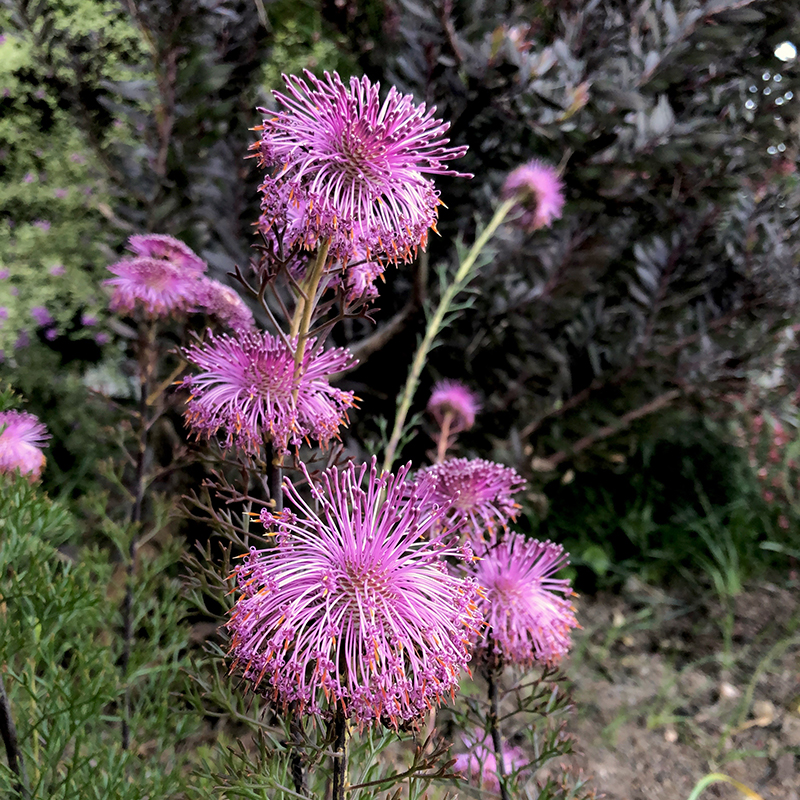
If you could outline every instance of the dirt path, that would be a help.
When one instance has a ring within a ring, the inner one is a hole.
[[[798,800],[800,792],[800,599],[797,587],[762,584],[743,593],[727,607],[717,600],[667,594],[630,580],[623,594],[580,599],[579,611],[584,630],[579,634],[567,672],[574,681],[577,717],[571,726],[581,752],[572,758],[573,764],[593,776],[595,788],[611,800],[680,800],[687,798],[698,779],[710,772],[722,772],[750,786],[768,800]],[[702,797],[742,797],[732,786],[715,783]]]

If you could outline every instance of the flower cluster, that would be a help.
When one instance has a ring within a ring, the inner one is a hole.
[[[14,411],[0,412],[0,473],[12,473],[18,470],[32,480],[39,479],[47,461],[41,448],[49,437],[44,426],[35,415],[26,412]]]
[[[335,708],[362,724],[376,719],[395,727],[437,705],[458,686],[459,672],[470,660],[469,640],[481,626],[475,581],[449,575],[443,558],[457,554],[445,547],[445,534],[435,532],[447,508],[430,504],[430,488],[407,482],[408,465],[397,472],[378,474],[374,457],[371,464],[327,470],[318,485],[311,483],[315,509],[306,503],[289,480],[285,482],[286,492],[298,512],[262,513],[262,521],[277,537],[277,545],[261,550],[252,549],[235,573],[241,594],[227,625],[232,634],[232,654],[253,686],[285,708],[290,702],[309,714],[327,714]]]
[[[438,192],[426,174],[456,174],[443,163],[463,156],[467,147],[447,147],[446,131],[450,125],[433,117],[435,110],[414,104],[412,96],[400,94],[393,86],[382,103],[379,96],[379,84],[372,84],[367,77],[351,79],[348,87],[335,72],[320,79],[306,71],[306,80],[295,76],[284,76],[287,93],[274,92],[280,110],[265,113],[260,140],[254,147],[263,166],[274,169],[262,182],[264,225],[280,225],[289,238],[307,248],[329,240],[331,253],[345,262],[364,253],[368,260],[383,258],[397,262],[411,259],[417,247],[426,245],[428,229],[435,227],[440,203]]]
[[[496,533],[497,527],[505,528],[510,519],[515,519],[521,507],[512,498],[525,484],[524,480],[514,469],[483,459],[454,458],[418,471],[418,480],[430,482],[432,488],[431,497],[433,502],[448,505],[447,521],[452,527],[462,523],[468,526],[468,535],[480,539],[484,530],[491,535]]]
[[[315,350],[313,339],[309,340],[300,364],[296,365],[293,350],[279,338],[264,332],[241,332],[236,336],[208,334],[206,342],[198,342],[184,350],[185,356],[200,372],[185,379],[184,384],[191,392],[185,417],[188,425],[199,435],[213,436],[222,430],[225,446],[237,445],[249,451],[257,451],[268,439],[280,451],[285,452],[289,444],[299,447],[304,437],[311,436],[325,447],[347,421],[347,410],[356,403],[353,393],[332,387],[329,382],[330,375],[355,365],[354,359],[346,349]]]
[[[485,637],[479,646],[489,654],[501,658],[502,663],[529,666],[536,662],[553,663],[568,652],[571,643],[570,631],[577,626],[574,607],[567,598],[572,595],[569,580],[552,577],[568,563],[568,557],[561,546],[548,541],[526,540],[523,535],[511,533],[498,542],[478,550],[478,559],[469,572],[483,588],[481,605],[488,627]]]

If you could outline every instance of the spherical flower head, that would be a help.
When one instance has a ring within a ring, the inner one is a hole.
[[[217,318],[220,323],[236,331],[248,331],[253,329],[255,325],[252,311],[234,290],[218,281],[204,277],[197,281],[195,300],[196,305],[209,314]]]
[[[44,306],[37,306],[31,308],[30,312],[31,316],[38,325],[43,327],[50,325],[54,322],[53,318],[49,311]]]
[[[347,87],[337,73],[326,73],[322,80],[305,71],[305,78],[284,75],[287,93],[273,93],[281,109],[274,113],[265,111],[261,140],[254,147],[263,166],[275,168],[261,190],[272,195],[286,187],[289,199],[303,209],[302,233],[297,236],[306,247],[314,247],[319,240],[331,240],[331,253],[347,261],[360,249],[370,256],[384,256],[392,261],[411,260],[417,247],[426,245],[428,229],[436,225],[440,200],[429,174],[456,174],[443,163],[462,156],[467,147],[447,147],[449,140],[444,136],[450,124],[434,119],[435,108],[427,110],[425,104],[415,105],[410,95],[401,95],[393,86],[382,103],[379,96],[379,86],[365,78],[352,77]]]
[[[41,448],[49,437],[44,426],[35,415],[26,412],[14,411],[0,412],[0,473],[12,473],[19,470],[22,475],[28,476],[30,480],[36,480],[41,476],[46,460]]]
[[[507,176],[502,193],[505,198],[518,197],[521,216],[518,221],[520,225],[529,231],[551,226],[554,220],[561,217],[564,203],[563,184],[555,168],[541,161],[534,160],[514,170]]]
[[[496,533],[498,526],[505,528],[509,519],[515,519],[521,507],[512,498],[525,484],[524,480],[514,469],[483,459],[454,458],[420,470],[417,474],[417,480],[430,482],[432,486],[432,498],[435,503],[451,504],[448,513],[448,520],[452,525],[463,524],[467,526],[468,536],[480,539],[485,528],[490,535]]]
[[[462,775],[473,784],[490,791],[499,792],[500,788],[499,779],[497,773],[497,758],[490,738],[485,731],[476,729],[471,736],[461,737],[467,752],[457,754],[452,768],[453,772]],[[519,747],[510,747],[504,743],[502,751],[503,757],[504,775],[510,775],[524,768],[530,761]]]
[[[347,423],[347,410],[355,404],[353,392],[340,390],[329,385],[329,376],[355,365],[352,355],[344,348],[316,351],[314,338],[308,341],[299,369],[295,367],[294,352],[282,340],[265,332],[241,332],[235,337],[209,333],[206,341],[197,343],[184,350],[187,360],[201,370],[183,382],[192,394],[185,414],[187,423],[198,435],[212,436],[220,432],[225,436],[224,447],[236,445],[254,453],[268,439],[280,452],[285,452],[289,444],[299,447],[304,437],[314,437],[323,448],[338,435],[340,426]]]
[[[166,317],[189,310],[194,303],[198,273],[187,273],[184,269],[167,260],[143,257],[123,260],[107,267],[116,277],[102,282],[112,289],[110,309],[115,312],[131,314],[137,308],[142,310],[146,316],[153,318]]]
[[[261,550],[252,549],[236,572],[240,595],[227,626],[232,634],[231,652],[247,679],[266,696],[286,708],[290,703],[307,714],[328,716],[337,708],[361,725],[377,720],[396,728],[402,720],[416,719],[457,689],[460,670],[470,661],[469,640],[482,623],[476,602],[478,589],[473,581],[448,574],[444,558],[453,555],[435,529],[445,510],[429,504],[426,490],[407,481],[408,465],[394,474],[378,474],[374,457],[371,463],[325,471],[318,486],[312,485],[313,503],[307,503],[288,479],[285,483],[287,495],[297,512],[262,513],[262,520],[278,540],[274,546]]]
[[[128,249],[139,257],[155,259],[163,259],[172,263],[177,267],[187,272],[204,273],[207,269],[207,264],[183,242],[171,236],[162,234],[132,235],[128,241]]]
[[[427,407],[429,412],[433,415],[440,427],[444,424],[445,416],[450,415],[449,432],[457,432],[470,429],[474,424],[476,414],[480,411],[481,407],[476,394],[460,382],[449,380],[442,380],[435,384]]]
[[[570,630],[577,627],[574,607],[567,598],[573,596],[569,581],[552,577],[568,563],[568,557],[561,546],[548,541],[527,540],[521,534],[511,533],[500,541],[476,550],[478,559],[468,571],[484,589],[481,603],[488,626],[481,648],[488,653],[501,658],[503,663],[526,667],[538,662],[553,663],[567,653],[571,644]]]

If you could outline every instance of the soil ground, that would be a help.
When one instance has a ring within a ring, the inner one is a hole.
[[[576,635],[574,650],[565,670],[573,682],[576,714],[570,727],[578,741],[571,765],[590,775],[597,792],[610,800],[678,800],[687,799],[698,780],[710,772],[721,772],[749,786],[767,800],[798,800],[800,794],[800,595],[796,583],[780,587],[766,582],[750,588],[725,604],[709,595],[670,594],[631,580],[621,594],[580,598],[578,611],[583,630]],[[738,798],[742,796],[732,785],[717,782],[708,788],[702,797]]]

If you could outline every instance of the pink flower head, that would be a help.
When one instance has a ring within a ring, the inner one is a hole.
[[[521,534],[513,533],[498,542],[478,550],[479,560],[468,570],[485,590],[481,603],[488,626],[482,645],[489,654],[501,657],[504,663],[527,667],[536,661],[552,663],[568,652],[571,644],[570,630],[577,627],[574,608],[567,598],[573,595],[568,581],[552,577],[568,563],[568,557],[561,546],[548,541],[527,540]]]
[[[512,496],[524,486],[525,480],[513,469],[491,461],[480,459],[454,458],[420,470],[416,479],[432,482],[432,498],[434,502],[450,505],[448,520],[451,524],[467,523],[471,528],[469,534],[480,539],[482,529],[486,527],[492,535],[498,522],[504,528],[509,519],[515,519],[520,508]]]
[[[563,184],[555,168],[541,161],[534,160],[510,172],[503,186],[503,196],[507,198],[519,197],[522,214],[518,223],[529,231],[551,226],[554,220],[561,217],[564,203]]]
[[[30,309],[30,314],[38,326],[42,326],[42,327],[50,325],[55,321],[49,311],[43,306],[35,306]]]
[[[378,295],[378,290],[374,283],[385,272],[385,265],[379,262],[373,261],[360,260],[346,267],[344,275],[347,302],[351,303],[359,301],[369,301],[375,299]]]
[[[49,271],[50,275],[54,277],[59,277],[64,275],[67,269],[61,264],[57,264],[50,268]]]
[[[224,325],[236,331],[246,331],[251,330],[255,327],[253,313],[236,292],[218,281],[202,277],[197,283],[195,303],[208,313],[214,316]]]
[[[472,783],[490,791],[498,792],[500,787],[497,771],[497,761],[494,749],[490,738],[484,731],[476,729],[471,736],[463,736],[462,740],[467,751],[457,754],[452,769],[454,773],[459,773]],[[529,760],[519,747],[510,747],[503,744],[503,763],[505,775],[510,775],[528,765]]]
[[[311,436],[325,448],[332,438],[338,438],[339,427],[347,422],[347,409],[355,405],[354,393],[330,386],[329,376],[356,363],[348,350],[339,348],[316,352],[313,339],[309,339],[299,370],[295,368],[293,352],[279,338],[263,332],[240,332],[235,338],[224,334],[217,337],[209,331],[207,340],[193,345],[184,351],[187,359],[201,370],[197,375],[186,377],[184,384],[192,393],[186,412],[186,422],[197,434],[211,436],[222,430],[226,437],[225,446],[237,445],[254,452],[269,438],[280,451],[285,451],[289,443],[299,447],[304,437]]]
[[[18,469],[21,474],[29,476],[32,481],[40,477],[45,465],[46,459],[41,449],[46,439],[50,438],[45,427],[35,415],[26,412],[14,411],[0,412],[0,473],[12,473]]]
[[[274,113],[265,110],[261,140],[254,145],[263,166],[275,168],[260,190],[277,197],[287,188],[286,197],[303,211],[302,231],[297,237],[307,248],[315,247],[318,240],[331,240],[331,253],[346,261],[362,250],[370,258],[383,255],[391,261],[410,260],[418,246],[425,246],[428,229],[436,225],[440,200],[432,181],[425,174],[456,174],[443,163],[464,155],[467,147],[446,147],[448,123],[436,120],[424,104],[415,106],[411,95],[402,95],[392,87],[382,103],[379,97],[379,84],[372,84],[368,78],[351,78],[347,87],[337,73],[326,73],[322,81],[306,70],[306,81],[296,76],[284,76],[288,94],[274,92],[281,109]]]
[[[442,380],[435,384],[427,407],[429,412],[433,415],[440,427],[442,426],[446,415],[450,415],[449,432],[457,432],[470,429],[474,424],[476,414],[480,411],[480,404],[475,393],[459,382],[450,380]]]
[[[132,235],[128,241],[128,248],[139,257],[153,259],[164,259],[184,270],[199,273],[205,273],[208,264],[185,244],[172,236],[161,234]]]
[[[231,652],[247,678],[266,696],[285,707],[292,703],[308,714],[328,716],[335,706],[362,725],[376,719],[396,728],[401,720],[417,718],[457,689],[460,670],[470,661],[469,638],[483,624],[476,602],[478,588],[472,579],[449,575],[444,557],[455,555],[434,530],[445,509],[431,506],[427,489],[406,481],[409,465],[393,473],[378,474],[374,457],[371,463],[324,471],[319,487],[312,484],[313,503],[307,503],[288,479],[284,485],[297,513],[262,511],[262,522],[277,535],[277,544],[264,550],[252,549],[236,572],[240,595],[227,626],[232,633]]]
[[[162,317],[187,311],[194,302],[198,273],[186,274],[185,270],[170,261],[161,259],[141,257],[123,260],[107,267],[116,277],[102,282],[112,288],[110,307],[113,312],[131,313],[139,306],[148,317]]]

